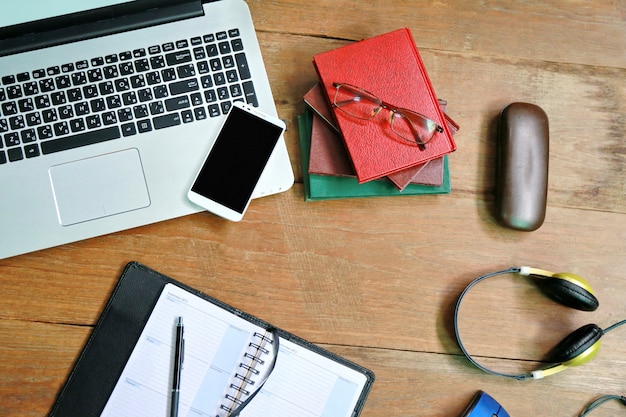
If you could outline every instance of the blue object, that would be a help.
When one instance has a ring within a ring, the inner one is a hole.
[[[509,417],[509,415],[503,407],[494,399],[486,393],[482,391],[479,391],[467,408],[461,417]]]

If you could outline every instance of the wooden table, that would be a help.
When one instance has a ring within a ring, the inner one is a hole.
[[[358,2],[343,0],[249,0],[279,113],[288,123],[287,142],[297,180],[290,191],[253,202],[243,222],[235,224],[203,213],[0,261],[0,416],[46,416],[127,261],[136,260],[374,370],[378,377],[361,416],[458,416],[478,389],[485,390],[502,403],[511,415],[576,416],[587,402],[604,393],[626,392],[626,327],[605,335],[600,355],[590,363],[540,381],[513,381],[485,374],[471,366],[461,354],[453,334],[452,315],[457,297],[470,280],[484,273],[516,265],[530,265],[554,271],[568,271],[586,277],[600,298],[600,308],[592,313],[578,312],[552,303],[521,277],[505,276],[485,282],[468,296],[460,323],[467,347],[483,363],[507,372],[529,370],[562,336],[590,321],[604,327],[625,318],[626,272],[626,5],[619,1],[412,1]],[[450,195],[361,199],[321,202],[304,202],[296,117],[305,109],[301,97],[317,80],[311,61],[314,54],[405,26],[410,26],[438,96],[448,101],[448,112],[462,127],[456,137],[458,149],[450,158],[453,191]],[[529,233],[508,230],[494,222],[494,138],[499,110],[514,100],[539,104],[549,116],[551,135],[549,197],[546,222],[539,230]],[[593,415],[618,416],[626,411],[619,403],[610,403]]]

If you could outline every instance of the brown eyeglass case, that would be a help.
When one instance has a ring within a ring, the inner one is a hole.
[[[543,223],[546,211],[548,178],[549,146],[549,127],[547,115],[541,108],[533,104],[516,102],[505,107],[500,115],[497,145],[496,200],[497,219],[502,225],[516,230],[531,231],[538,229]]]

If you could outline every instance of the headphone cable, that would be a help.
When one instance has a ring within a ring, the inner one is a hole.
[[[587,405],[580,414],[579,417],[584,417],[588,415],[592,411],[600,406],[606,402],[611,400],[615,400],[619,401],[624,405],[626,405],[626,397],[618,395],[604,395],[594,400]]]
[[[625,324],[626,324],[626,320],[622,320],[622,321],[616,323],[610,326],[603,330],[603,334],[604,332],[605,334],[610,331]]]

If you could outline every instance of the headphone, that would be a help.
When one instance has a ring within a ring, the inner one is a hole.
[[[471,288],[483,280],[499,275],[513,273],[533,278],[540,290],[550,298],[559,303],[574,309],[585,311],[593,311],[598,308],[599,302],[595,296],[589,284],[582,277],[569,273],[554,273],[545,270],[522,266],[494,272],[478,277],[463,290],[457,302],[454,315],[454,328],[457,342],[462,352],[473,365],[490,374],[521,380],[530,379],[540,379],[561,372],[570,367],[582,365],[595,357],[599,350],[601,337],[608,332],[626,323],[625,319],[603,330],[597,324],[587,324],[574,331],[557,344],[549,354],[548,361],[551,365],[546,368],[535,370],[529,373],[517,374],[506,374],[491,370],[478,363],[467,351],[461,340],[459,330],[459,312],[462,300]]]

